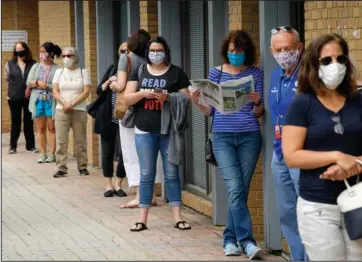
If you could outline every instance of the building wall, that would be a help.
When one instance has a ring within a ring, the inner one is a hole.
[[[149,0],[147,1],[140,1],[140,27],[150,33],[152,37],[157,36],[158,32],[158,13],[157,0]]]
[[[359,79],[362,79],[362,34],[361,30],[362,26],[362,1],[307,1],[304,6],[305,10],[305,37],[307,46],[310,43],[311,39],[324,33],[332,32],[341,34],[348,42],[351,52],[350,56],[354,62],[358,72]],[[359,39],[354,39],[352,34],[355,30],[359,31],[360,35]],[[338,30],[338,26],[344,29],[342,30]]]
[[[38,13],[38,1],[28,0],[16,0],[12,1],[2,1],[2,30],[26,30],[28,35],[28,44],[32,52],[35,59],[37,59],[39,46],[39,21],[37,13]],[[7,100],[7,87],[5,84],[4,77],[2,77],[2,86],[1,90],[2,94],[2,119],[1,117],[2,125],[2,133],[10,132],[10,113]],[[6,63],[12,56],[12,52],[2,52],[2,70]],[[29,13],[34,15],[28,15]],[[1,73],[3,76],[3,71]]]

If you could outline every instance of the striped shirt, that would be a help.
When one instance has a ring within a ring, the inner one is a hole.
[[[260,129],[259,123],[257,119],[253,113],[253,102],[250,102],[242,107],[240,111],[236,113],[226,114],[222,114],[212,107],[212,112],[211,112],[214,117],[212,132],[241,132],[256,131]],[[220,79],[220,69],[212,68],[209,73],[209,80],[216,82],[221,81],[219,82],[224,82],[237,79],[251,75],[253,76],[255,85],[255,91],[259,93],[263,105],[263,86],[264,78],[263,71],[258,68],[254,67],[250,67],[235,75],[229,73],[223,72]]]
[[[117,93],[114,91],[112,91],[112,112],[111,121],[117,124],[118,124],[118,120],[115,116],[115,110],[117,97]]]

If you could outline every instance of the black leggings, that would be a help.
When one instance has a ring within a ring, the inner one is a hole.
[[[24,134],[26,141],[26,150],[30,150],[35,148],[35,140],[34,133],[32,116],[28,109],[29,105],[29,100],[23,100],[19,101],[7,100],[10,108],[11,118],[11,124],[10,147],[12,149],[16,149],[18,140],[21,132],[22,113],[23,111],[23,118]]]
[[[126,172],[124,166],[120,141],[119,129],[119,125],[112,122],[109,134],[108,136],[101,136],[102,159],[102,163],[101,164],[103,172],[104,177],[113,177],[114,167],[114,157],[115,149],[118,144],[119,148],[119,154],[116,175],[119,178],[126,178]]]

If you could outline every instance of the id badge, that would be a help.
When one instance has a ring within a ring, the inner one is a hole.
[[[44,93],[41,97],[42,99],[40,100],[46,100],[46,95]]]
[[[275,139],[277,139],[277,140],[281,139],[281,128],[279,124],[276,124],[275,127]]]

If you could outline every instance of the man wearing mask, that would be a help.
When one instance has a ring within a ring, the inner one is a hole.
[[[303,45],[300,41],[299,35],[297,31],[291,27],[287,26],[283,26],[272,29],[271,34],[271,44],[270,51],[274,58],[278,64],[277,68],[272,72],[271,79],[271,84],[269,92],[269,108],[275,137],[273,143],[272,173],[273,177],[277,203],[282,231],[290,247],[291,257],[292,261],[302,261],[307,260],[305,251],[298,230],[296,208],[299,191],[299,169],[288,168],[283,158],[281,145],[282,131],[285,116],[297,89],[297,78],[301,56],[303,51]]]

